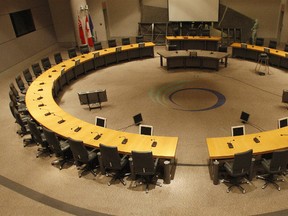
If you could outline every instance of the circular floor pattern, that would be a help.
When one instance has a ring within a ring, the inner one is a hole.
[[[185,81],[179,81],[167,84],[166,84],[156,89],[151,90],[150,95],[153,100],[167,107],[178,110],[194,112],[205,111],[217,108],[223,105],[226,101],[225,96],[219,92],[211,89],[201,88],[196,88],[188,87],[189,83]]]

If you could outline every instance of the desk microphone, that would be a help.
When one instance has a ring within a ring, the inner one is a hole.
[[[38,104],[38,107],[47,106],[41,101],[40,101],[33,99],[33,101],[40,102],[40,104]]]
[[[65,122],[67,120],[64,120],[62,116],[57,115],[54,113],[52,113],[54,116],[59,117],[62,119],[58,121],[58,124],[61,124]]]
[[[157,141],[155,139],[151,139],[151,141],[153,141],[151,145],[151,147],[156,147],[157,145]]]
[[[44,98],[39,94],[34,92],[33,94],[35,94],[39,96],[37,99],[38,100],[40,100]]]
[[[121,143],[124,144],[125,144],[129,141],[128,140],[125,136],[121,136],[118,138],[124,138]]]
[[[258,137],[260,138],[261,136],[255,136],[253,139],[254,142],[256,143],[260,143],[260,139],[259,141]]]
[[[288,134],[280,134],[280,136],[288,136]]]
[[[101,138],[102,134],[101,132],[100,134],[97,132],[91,132],[91,134],[96,133],[97,134],[94,138],[94,140],[97,140]]]
[[[44,85],[46,83],[44,82],[43,81],[38,84],[40,85]]]
[[[52,114],[48,109],[38,108],[41,110],[46,110],[48,112],[43,115],[48,116]]]
[[[70,129],[75,131],[73,132],[78,132],[83,128],[79,126],[75,126],[77,127],[73,127]]]

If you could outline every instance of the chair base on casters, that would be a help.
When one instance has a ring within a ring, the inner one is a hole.
[[[105,174],[108,178],[109,176],[113,178],[106,184],[109,186],[117,180],[119,180],[125,187],[126,183],[123,178],[130,175],[130,173],[123,173],[125,174],[118,172],[114,173],[116,174],[107,173]]]
[[[69,160],[64,158],[65,159],[57,159],[51,162],[51,165],[58,165],[59,163],[59,170],[63,170],[62,169],[65,163],[69,162]]]
[[[80,171],[78,174],[79,178],[81,178],[84,172],[88,172],[88,171],[94,175],[95,177],[97,175],[95,171],[91,166],[91,165],[86,164],[84,167],[78,168]]]
[[[280,186],[275,182],[284,182],[284,179],[281,179],[277,178],[273,175],[261,175],[263,176],[258,176],[255,178],[260,179],[265,181],[265,183],[262,187],[262,189],[265,189],[266,188],[268,184],[273,184],[277,189],[279,191],[281,190]]]
[[[243,184],[250,184],[250,182],[249,181],[245,179],[241,181],[233,179],[232,178],[229,182],[229,180],[224,180],[223,178],[222,182],[232,184],[227,188],[226,192],[228,193],[230,192],[232,187],[237,187],[244,195],[246,192],[246,190],[240,185]]]
[[[148,193],[149,191],[149,185],[152,184],[156,186],[162,187],[162,184],[158,182],[157,181],[157,180],[153,182],[153,178],[151,181],[150,176],[146,176],[144,177],[143,177],[136,181],[136,183],[134,187],[136,187],[143,184],[144,182],[146,185],[145,192]]]
[[[38,148],[37,150],[38,152],[36,156],[37,159],[40,155],[41,155],[45,153],[49,154],[50,157],[52,157],[52,153],[50,149],[49,148],[45,148],[41,147],[43,148]]]

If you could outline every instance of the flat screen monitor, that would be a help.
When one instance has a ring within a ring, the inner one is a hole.
[[[248,121],[250,114],[247,113],[243,111],[242,110],[240,118],[244,124],[245,123],[248,122]]]
[[[95,125],[102,127],[106,127],[107,121],[107,119],[102,117],[96,116],[95,119]]]
[[[19,37],[23,35],[27,34],[36,30],[34,23],[32,14],[30,9],[26,10],[24,10],[12,13],[9,14],[14,30],[16,37]]]
[[[245,135],[245,126],[243,125],[239,126],[235,126],[231,127],[232,136],[238,136]]]
[[[134,124],[136,125],[140,125],[138,124],[142,123],[143,120],[142,117],[141,113],[138,114],[134,116],[133,115]]]
[[[147,125],[140,125],[139,130],[139,134],[144,135],[151,135],[149,136],[153,135],[153,126]]]
[[[285,118],[278,119],[278,128],[280,128],[288,126],[288,118],[287,117]]]

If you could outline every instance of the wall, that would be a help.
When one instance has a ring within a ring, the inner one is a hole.
[[[286,0],[282,0],[282,4],[284,5],[284,16],[282,29],[281,34],[281,42],[284,43],[288,43],[288,4]]]
[[[0,35],[0,72],[22,61],[56,44],[56,38],[53,25],[49,7],[48,0],[23,0],[19,1],[2,0],[0,10],[0,24],[1,28]],[[31,9],[36,31],[25,35],[18,38],[16,38],[10,18],[9,13],[18,11],[27,9]]]
[[[138,0],[107,0],[107,7],[109,23],[110,37],[113,38],[120,37],[137,36],[138,34],[138,23],[140,22],[141,18],[140,5]]]
[[[272,39],[277,39],[278,23],[279,19],[280,7],[281,0],[272,0],[274,1],[268,0],[240,0],[242,1],[236,0],[220,0],[220,3],[229,7],[249,17],[254,19],[258,19],[259,23],[259,28],[257,34],[260,38],[261,37]]]

